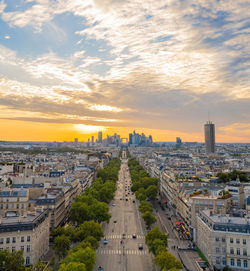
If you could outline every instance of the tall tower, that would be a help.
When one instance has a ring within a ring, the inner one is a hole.
[[[98,142],[101,143],[102,143],[102,132],[98,132]]]
[[[207,154],[214,153],[215,153],[215,125],[210,121],[208,121],[204,126],[205,138],[206,152]]]

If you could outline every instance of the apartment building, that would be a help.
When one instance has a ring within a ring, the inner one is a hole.
[[[28,266],[36,264],[47,253],[49,249],[49,231],[50,219],[48,210],[43,210],[45,211],[28,213],[27,215],[23,216],[8,216],[0,219],[0,250],[9,249],[10,251],[19,250],[23,250],[24,263]]]
[[[12,213],[12,215],[24,215],[27,213],[29,197],[29,191],[28,189],[20,188],[5,188],[0,190],[0,215],[2,216],[6,216],[9,212],[9,214]]]
[[[211,210],[204,210],[199,212],[197,219],[197,244],[207,259],[211,266],[221,270],[226,266],[229,266],[233,271],[244,270],[250,270],[250,218],[244,218],[215,215]]]

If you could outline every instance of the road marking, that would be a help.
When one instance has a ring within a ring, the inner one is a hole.
[[[122,239],[122,235],[116,235],[112,234],[114,235],[105,235],[105,238],[108,239]],[[136,235],[136,239],[143,239],[146,237],[143,235]],[[125,239],[135,239],[131,236],[133,235],[125,235]]]
[[[106,254],[115,255],[119,255],[123,254],[123,250],[119,250],[103,249],[98,249],[97,252],[97,254],[106,255],[104,254],[108,255]],[[148,251],[146,250],[137,250],[125,249],[124,252],[124,254],[129,255],[144,255],[148,254]]]

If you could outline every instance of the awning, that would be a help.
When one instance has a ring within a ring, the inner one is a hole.
[[[179,227],[180,225],[180,221],[176,221],[176,223]]]
[[[162,203],[166,204],[164,203],[167,203],[167,200],[163,199],[162,202]]]

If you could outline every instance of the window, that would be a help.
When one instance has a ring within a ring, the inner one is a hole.
[[[246,239],[244,239],[242,240],[244,245],[246,244]]]
[[[234,254],[234,249],[232,248],[230,248],[230,254]]]
[[[21,242],[24,242],[24,236],[21,237]]]
[[[0,244],[4,244],[4,238],[0,238]]]
[[[27,245],[27,247],[26,251],[29,252],[30,252],[30,245]]]
[[[222,258],[222,265],[226,266],[226,258]]]
[[[30,265],[30,257],[26,257],[26,265]]]
[[[220,264],[220,257],[216,257],[216,264]]]
[[[19,209],[19,204],[18,205],[17,203],[16,208]]]
[[[247,250],[245,249],[243,249],[243,255],[246,256],[247,256]]]
[[[237,255],[240,255],[240,248],[237,248]]]
[[[230,238],[230,243],[233,243],[233,238]]]
[[[239,259],[237,259],[237,267],[241,267],[241,260]]]
[[[216,242],[220,241],[219,240],[218,236],[217,238],[216,236]]]
[[[225,238],[223,237],[221,241],[224,242],[225,242]]]
[[[2,203],[0,208],[3,209],[3,205]]]
[[[21,250],[24,251],[24,246],[21,246]]]
[[[7,244],[10,243],[10,238],[6,238],[6,242]]]
[[[248,261],[246,260],[244,260],[244,268],[248,268]]]
[[[8,204],[6,204],[6,209],[8,209]]]
[[[222,247],[222,252],[225,253],[226,253],[226,247]]]
[[[15,247],[12,247],[12,252],[16,251],[15,250]]]
[[[216,253],[219,253],[220,251],[218,247],[216,247]]]
[[[30,242],[30,236],[27,236],[27,242]]]
[[[0,251],[4,250],[2,249],[4,248],[0,248]]]
[[[24,208],[24,204],[22,202],[21,207],[23,210]]]
[[[234,260],[235,259],[231,259],[230,262],[231,266],[234,266],[235,265]]]
[[[12,243],[16,243],[16,237],[13,237],[12,239]]]
[[[239,244],[240,244],[240,239],[236,239],[236,243]]]

